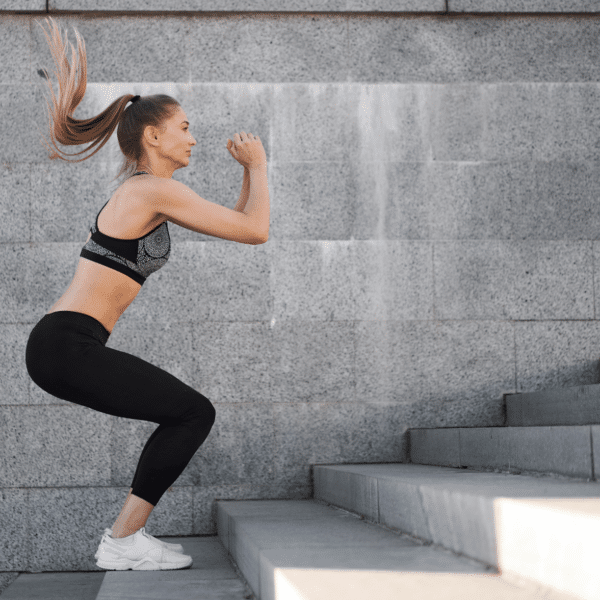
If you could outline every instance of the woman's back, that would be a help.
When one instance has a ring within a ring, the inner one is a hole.
[[[163,223],[166,227],[167,217],[153,209],[153,183],[154,177],[148,174],[140,174],[126,180],[116,191],[97,216],[97,231],[88,235],[73,279],[68,289],[47,313],[69,310],[87,314],[100,321],[110,333],[119,318],[135,298],[142,286],[141,276],[136,278],[137,273],[127,267],[128,250],[137,251],[138,245],[143,246],[139,241]]]

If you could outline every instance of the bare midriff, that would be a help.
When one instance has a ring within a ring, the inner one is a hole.
[[[60,311],[73,311],[89,315],[97,320],[111,333],[117,321],[136,297],[142,286],[126,275],[108,267],[80,257],[72,282],[62,296],[51,308],[47,314]],[[120,239],[134,239],[142,237],[167,220],[166,216],[151,210],[149,201],[152,193],[152,175],[138,175],[129,179],[118,188],[102,211],[98,219],[98,228],[103,234]],[[85,243],[92,237],[90,232]]]

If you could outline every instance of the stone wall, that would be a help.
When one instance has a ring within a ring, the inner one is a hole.
[[[210,2],[179,2],[186,15],[151,13],[165,3],[50,0],[49,7],[75,44],[74,25],[84,37],[88,56],[88,88],[75,117],[96,115],[122,93],[168,93],[182,103],[197,142],[189,167],[173,174],[205,199],[233,208],[242,186],[242,167],[226,152],[226,139],[242,129],[260,135],[267,153],[271,204],[269,243],[254,247],[210,237],[170,224],[172,251],[168,265],[150,277],[111,335],[108,346],[138,355],[168,371],[208,396],[217,408],[217,421],[208,439],[153,513],[154,535],[215,533],[212,503],[215,498],[304,498],[312,495],[311,463],[407,461],[406,430],[411,427],[503,425],[503,394],[599,382],[600,330],[594,294],[600,280],[600,170],[600,13],[595,2],[445,2],[277,2],[282,10],[327,12],[244,13],[234,0],[218,14]],[[1,2],[0,25],[0,160],[3,185],[0,189],[0,328],[3,371],[0,389],[0,531],[11,531],[10,540],[0,540],[0,571],[23,570],[24,565],[44,566],[44,556],[24,548],[25,533],[51,517],[53,526],[39,534],[40,549],[58,529],[91,527],[92,533],[112,524],[129,488],[142,447],[157,424],[102,414],[49,396],[30,381],[23,361],[28,334],[70,284],[91,221],[110,196],[121,159],[116,136],[90,160],[74,164],[49,160],[39,137],[46,127],[43,70],[55,68],[38,21],[45,15],[45,1]],[[273,11],[274,3],[262,0],[247,9]],[[509,14],[519,6],[541,14]],[[143,14],[117,14],[122,5]],[[556,15],[559,6],[576,14]],[[464,14],[475,6],[486,14]]]

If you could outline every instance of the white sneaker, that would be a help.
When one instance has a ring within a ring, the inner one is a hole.
[[[183,569],[191,567],[193,560],[191,556],[171,551],[166,548],[155,539],[145,532],[144,526],[133,534],[124,538],[113,538],[105,531],[96,554],[97,558],[96,565],[103,569],[114,570],[168,570]]]
[[[184,550],[182,545],[180,544],[169,543],[154,537],[145,531],[146,536],[159,545],[161,545],[167,549],[174,552],[183,553]],[[112,537],[112,529],[106,528],[104,531],[104,533]],[[99,559],[99,549],[95,554],[94,558]]]

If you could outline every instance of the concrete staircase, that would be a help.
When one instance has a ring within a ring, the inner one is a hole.
[[[376,598],[380,599],[477,598],[576,598],[590,600],[600,598],[600,551],[600,486],[595,471],[600,460],[600,384],[507,396],[507,423],[506,427],[421,429],[410,430],[412,464],[314,465],[314,500],[284,501],[219,501],[218,506],[218,536],[259,600],[289,599]]]
[[[410,430],[410,463],[313,465],[314,496],[307,500],[222,500],[217,502],[218,537],[176,538],[194,558],[192,570],[167,572],[114,572],[22,574],[2,593],[2,600],[24,600],[30,598],[96,600],[127,600],[134,598],[169,600],[254,598],[258,600],[361,600],[366,598],[416,600],[482,598],[489,600],[579,599],[596,600],[600,597],[599,543],[600,535],[600,486],[596,474],[600,436],[600,384],[506,396],[506,427],[416,429]]]

